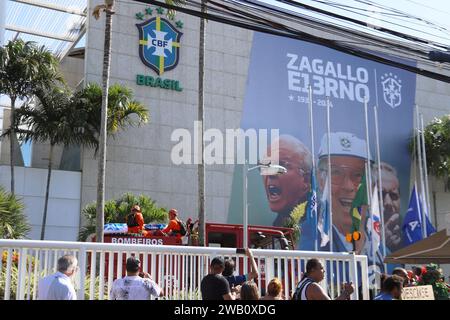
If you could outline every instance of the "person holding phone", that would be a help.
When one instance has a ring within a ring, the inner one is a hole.
[[[234,275],[235,269],[235,262],[232,258],[225,260],[225,267],[222,275],[226,278],[229,283],[231,288],[239,286],[243,284],[244,282],[253,280],[259,276],[257,265],[252,253],[250,249],[245,249],[239,248],[235,250],[237,254],[245,254],[249,258],[251,265],[251,269],[249,273],[241,275]]]

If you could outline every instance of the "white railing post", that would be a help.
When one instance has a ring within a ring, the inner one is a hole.
[[[199,287],[203,276],[207,273],[209,262],[209,257],[218,256],[235,256],[235,248],[219,248],[176,246],[152,246],[128,244],[88,243],[53,241],[10,240],[0,239],[0,248],[8,253],[3,272],[6,276],[4,299],[10,299],[11,286],[17,286],[16,299],[24,299],[27,278],[33,276],[33,298],[36,298],[36,283],[42,272],[46,273],[53,264],[58,252],[73,252],[77,254],[80,268],[76,283],[78,300],[83,300],[86,286],[88,285],[86,277],[90,266],[91,281],[89,285],[90,300],[95,298],[95,291],[99,291],[99,299],[105,298],[104,283],[108,283],[111,288],[111,281],[114,277],[115,262],[119,274],[123,266],[122,254],[129,256],[137,252],[143,254],[145,270],[151,269],[152,276],[164,289],[170,299],[176,299],[182,292],[185,299],[198,299]],[[351,282],[355,285],[356,289],[352,295],[352,299],[359,299],[358,285],[362,286],[362,299],[369,299],[369,286],[367,257],[353,254],[343,253],[303,251],[270,250],[255,249],[254,254],[258,261],[258,268],[264,262],[266,284],[276,275],[283,281],[286,291],[286,297],[290,294],[298,282],[295,276],[297,267],[299,277],[306,259],[317,258],[324,262],[328,272],[335,273],[320,284],[325,288],[334,289],[330,292],[335,296],[336,290],[334,286],[337,280],[337,294],[340,290],[340,281]],[[17,284],[11,276],[15,263],[13,256],[14,252],[20,252],[18,267],[19,278]],[[28,261],[27,253],[35,257],[34,271],[31,267],[26,273]],[[96,285],[96,265],[100,270],[98,279],[100,286]],[[242,256],[238,256],[237,266],[244,260]],[[262,282],[259,278],[258,283],[261,290]],[[45,270],[39,271],[43,264]],[[99,252],[100,260],[95,256]],[[105,268],[107,258],[109,265]]]
[[[27,249],[23,247],[20,251],[19,257],[18,268],[17,282],[16,299],[19,300],[24,300],[25,288],[25,282],[27,274],[26,269],[27,253]]]
[[[361,266],[361,276],[362,290],[363,300],[368,300],[370,299],[369,290],[369,284],[368,265],[368,261],[367,256],[359,256],[358,259]]]
[[[95,290],[96,272],[96,264],[97,258],[96,260],[97,251],[93,250],[91,252],[90,275],[90,279],[89,296],[89,300],[95,300]]]
[[[319,284],[322,288],[327,294],[328,296],[328,276],[329,272],[328,265],[326,258],[324,259],[320,259],[323,266],[324,266],[326,273],[325,271],[325,276],[324,278]],[[306,262],[305,264],[305,269],[306,267]],[[305,271],[306,273],[306,270]]]
[[[10,295],[11,277],[12,257],[13,251],[11,248],[8,248],[7,251],[7,257],[6,270],[5,289],[4,296],[4,300],[8,300],[10,299]]]
[[[353,251],[351,254],[350,252],[350,259],[349,263],[350,267],[350,280],[353,284],[355,289],[352,295],[351,296],[351,300],[359,300],[358,285],[357,266],[355,254]]]
[[[265,262],[264,269],[265,267],[265,277],[266,285],[274,276],[274,258],[272,257],[266,257]]]
[[[113,282],[114,270],[114,252],[112,251],[108,251],[108,264],[107,291],[108,299],[109,297],[110,291],[112,287]],[[139,255],[138,256],[139,258]]]
[[[40,264],[39,258],[39,254],[40,250],[39,249],[35,249],[34,261],[33,280],[33,294],[32,299],[35,300],[36,300],[37,296],[37,287],[38,281],[37,283],[38,275],[38,271]]]
[[[101,251],[100,253],[99,272],[99,300],[104,300],[104,285],[105,261],[105,251]]]
[[[77,299],[80,300],[84,300],[85,296],[85,282],[87,262],[86,253],[86,248],[82,245],[81,247],[80,245],[79,256],[79,286],[77,294]]]

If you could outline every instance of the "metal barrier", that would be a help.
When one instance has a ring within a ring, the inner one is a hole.
[[[57,259],[64,254],[74,254],[77,258],[80,269],[75,278],[75,283],[78,299],[107,299],[114,279],[125,275],[125,259],[133,254],[140,257],[143,271],[150,273],[151,277],[164,289],[165,299],[201,299],[200,286],[201,280],[208,272],[208,267],[211,259],[216,256],[231,257],[236,259],[236,273],[247,269],[248,262],[245,256],[236,254],[236,250],[232,248],[174,246],[160,246],[52,241],[4,240],[0,240],[0,251],[2,259],[0,266],[0,299],[8,299],[27,300],[36,299],[38,280],[56,271]],[[359,299],[361,293],[362,299],[369,300],[369,291],[367,257],[346,253],[340,253],[301,251],[269,250],[254,249],[253,252],[261,275],[257,281],[260,292],[274,276],[282,281],[286,299],[290,298],[306,266],[306,261],[311,258],[321,259],[326,269],[328,276],[320,283],[333,299],[338,296],[343,282],[352,282],[360,290],[356,290],[350,299]]]

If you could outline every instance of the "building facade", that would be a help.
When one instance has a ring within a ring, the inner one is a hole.
[[[132,88],[136,99],[149,108],[150,122],[140,127],[128,129],[108,138],[106,180],[106,199],[117,197],[126,192],[148,195],[162,207],[178,209],[182,218],[197,217],[198,207],[197,164],[174,164],[172,157],[173,148],[178,142],[173,135],[177,129],[188,129],[194,142],[194,124],[197,119],[198,83],[199,19],[182,13],[177,13],[174,19],[170,19],[163,9],[147,6],[133,1],[121,0],[116,3],[113,26],[110,84],[119,83]],[[208,20],[206,24],[205,92],[205,129],[214,128],[224,132],[228,129],[240,129],[245,97],[254,32]],[[78,203],[73,210],[67,211],[65,205],[57,205],[56,195],[51,193],[49,216],[67,215],[72,218],[48,220],[49,226],[55,230],[48,234],[48,239],[76,240],[76,229],[85,223],[79,211],[88,204],[96,200],[97,164],[93,149],[70,150],[60,147],[57,152],[56,169],[72,173],[76,171],[80,193],[72,196],[60,195]],[[104,29],[104,14],[98,21],[92,17],[93,7],[104,2],[100,0],[89,0],[85,49],[72,52],[62,60],[62,68],[69,84],[74,88],[90,82],[101,83],[102,72]],[[227,222],[235,167],[230,164],[206,165],[206,221]],[[417,75],[415,98],[427,124],[435,117],[450,113],[450,85]],[[168,22],[178,34],[179,40],[170,53],[177,52],[177,57],[170,56],[165,59],[173,59],[172,66],[166,65],[162,68],[143,53],[151,45],[151,41],[164,41],[164,38],[147,39],[140,34],[140,29],[155,28],[168,32]],[[433,220],[438,227],[444,225],[445,214],[450,211],[450,198],[441,181],[430,179]],[[35,168],[46,168],[45,157],[48,145],[34,145],[31,166]],[[9,142],[5,141],[1,144],[2,184],[8,186]],[[41,207],[29,201],[26,209],[35,230],[40,230]],[[63,235],[62,220],[71,222],[72,230],[69,237]],[[66,189],[66,180],[52,180],[55,190]],[[29,196],[26,187],[34,177],[24,179],[22,191],[25,199]],[[37,238],[38,232],[33,232],[31,238]],[[150,19],[154,25],[144,26]],[[7,126],[7,115],[3,124]]]

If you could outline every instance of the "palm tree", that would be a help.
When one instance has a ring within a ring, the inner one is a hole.
[[[134,95],[132,89],[119,84],[114,84],[108,88],[108,105],[107,124],[106,126],[108,135],[113,135],[119,131],[131,126],[139,126],[149,121],[149,110],[141,103],[133,99]],[[96,135],[98,140],[101,130],[100,116],[101,118],[102,88],[96,83],[88,83],[86,87],[76,92],[73,99],[73,108],[78,111],[80,116],[84,117],[82,126],[86,136]],[[83,116],[82,111],[86,113]]]
[[[102,100],[100,138],[100,145],[97,184],[97,229],[96,236],[97,242],[103,242],[104,209],[105,172],[106,170],[106,158],[107,118],[108,111],[107,109],[109,105],[108,100],[109,79],[110,75],[111,51],[112,27],[112,16],[114,13],[115,0],[104,0],[104,4],[96,6],[93,11],[93,16],[98,20],[100,16],[100,12],[103,11],[106,13],[105,25],[104,48],[102,82]],[[165,0],[165,2],[171,5],[184,3],[186,0]],[[169,13],[173,16],[175,12],[171,11]]]
[[[20,39],[9,42],[6,46],[0,48],[0,94],[8,95],[11,101],[10,122],[11,126],[10,141],[10,156],[11,178],[11,192],[13,195],[15,191],[14,184],[14,169],[15,159],[14,148],[15,134],[13,125],[15,122],[15,106],[18,99],[30,98],[37,87],[45,88],[55,81],[62,81],[58,68],[58,60],[44,46],[39,47],[33,42],[27,42]]]
[[[86,110],[86,118],[83,127],[84,131],[84,135],[90,137],[94,133],[100,137],[100,145],[97,145],[96,152],[100,149],[100,158],[103,151],[103,158],[98,161],[105,161],[106,166],[106,143],[102,149],[101,137],[103,133],[103,129],[106,129],[108,135],[113,135],[129,126],[137,126],[149,122],[149,113],[145,106],[139,102],[133,99],[133,93],[131,89],[118,84],[115,84],[108,89],[107,122],[105,126],[101,121],[101,115],[104,111],[103,104],[104,100],[102,87],[95,83],[91,83],[75,94],[74,103],[79,106],[75,109],[82,109]],[[97,189],[97,197],[96,236],[97,242],[103,242],[104,216],[104,178],[104,171],[101,178],[99,173],[99,185]],[[102,206],[101,210],[98,205]]]
[[[198,165],[198,190],[199,212],[199,245],[204,247],[205,231],[205,177],[206,173],[204,163],[204,141],[203,137],[204,131],[204,85],[205,71],[204,73],[205,65],[205,28],[206,30],[205,19],[201,16],[200,21],[199,50],[199,76],[198,99],[198,120],[201,124],[201,140],[199,153],[201,157],[200,163]],[[201,10],[204,15],[206,12],[206,0],[201,0]]]
[[[106,12],[105,26],[104,49],[103,62],[102,87],[101,121],[100,119],[100,142],[99,147],[100,147],[98,167],[97,188],[97,223],[96,242],[103,242],[103,229],[104,223],[103,219],[104,215],[104,206],[105,198],[104,194],[105,184],[106,158],[107,119],[108,109],[108,95],[110,71],[111,55],[112,23],[112,16],[114,13],[113,9],[114,5],[114,0],[105,0],[103,5],[96,6],[93,12],[93,16],[97,19],[99,19],[101,9]]]
[[[39,101],[37,106],[33,107],[28,104],[23,106],[16,111],[16,123],[13,127],[15,132],[17,132],[23,141],[49,142],[50,146],[49,152],[47,181],[40,240],[44,240],[51,178],[51,171],[53,164],[53,153],[55,145],[61,144],[68,145],[80,144],[95,145],[95,138],[85,139],[84,131],[78,129],[77,113],[72,109],[72,94],[67,88],[55,86],[48,89],[41,88],[35,91],[35,95]],[[21,129],[21,125],[25,125],[26,129]]]

